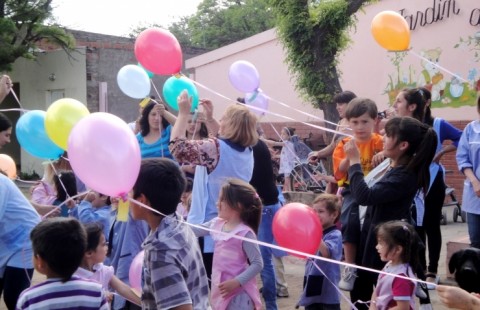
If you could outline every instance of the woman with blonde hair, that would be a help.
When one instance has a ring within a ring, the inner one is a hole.
[[[257,120],[255,115],[242,105],[233,105],[228,107],[218,124],[218,137],[201,140],[188,140],[185,135],[191,107],[191,100],[185,90],[178,98],[179,114],[171,132],[170,152],[179,163],[187,162],[198,166],[196,167],[192,196],[193,198],[191,209],[187,221],[198,224],[206,222],[218,216],[218,211],[216,205],[222,185],[229,178],[237,178],[249,183],[252,176],[254,163],[252,147],[258,142],[256,127]],[[208,275],[210,277],[213,254],[213,240],[209,237],[205,237],[203,246],[204,262]],[[207,127],[216,127],[216,122],[213,118],[213,109],[211,101],[203,99],[201,103],[205,110]]]

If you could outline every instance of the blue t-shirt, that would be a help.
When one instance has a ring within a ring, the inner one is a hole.
[[[173,157],[170,152],[168,146],[170,141],[171,129],[171,125],[169,125],[163,130],[162,130],[160,139],[151,144],[149,144],[144,141],[144,137],[140,133],[136,136],[140,146],[141,154],[142,159],[146,158],[159,157],[163,157],[173,159]]]

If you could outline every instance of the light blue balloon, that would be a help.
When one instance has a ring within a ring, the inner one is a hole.
[[[54,160],[59,158],[64,152],[64,150],[57,146],[48,136],[45,129],[45,121],[46,111],[32,110],[22,115],[19,119],[16,125],[16,136],[22,148],[32,155],[44,159],[50,159]]]
[[[179,110],[177,102],[177,98],[183,90],[187,90],[188,95],[192,97],[192,106],[191,110],[193,113],[198,106],[199,98],[197,88],[191,80],[183,76],[180,77],[172,76],[164,83],[163,90],[163,95],[165,99],[168,104],[173,110],[177,111]]]
[[[136,65],[126,65],[121,68],[117,74],[117,82],[119,87],[125,95],[135,99],[142,99],[148,96],[150,92],[151,87],[149,78],[146,71],[142,68]]]

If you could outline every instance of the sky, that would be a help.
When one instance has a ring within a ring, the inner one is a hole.
[[[171,22],[176,21],[182,16],[194,14],[198,5],[203,0],[135,0],[131,1],[107,0],[53,0],[52,4],[53,8],[53,13],[58,23],[70,29],[113,35],[126,36],[129,34],[131,29],[141,25],[146,26],[150,25],[154,23],[161,25],[168,26]]]

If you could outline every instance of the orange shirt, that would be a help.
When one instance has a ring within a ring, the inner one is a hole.
[[[371,140],[364,142],[357,142],[357,146],[359,150],[360,156],[360,160],[363,173],[366,175],[373,169],[372,163],[372,159],[374,155],[383,150],[383,139],[381,135],[372,132]],[[344,145],[352,138],[348,137],[341,140],[337,145],[334,151],[333,156],[333,166],[334,176],[337,181],[339,186],[343,186],[346,182],[348,185],[348,177],[347,172],[340,172],[339,167],[340,163],[346,156],[344,152]]]

